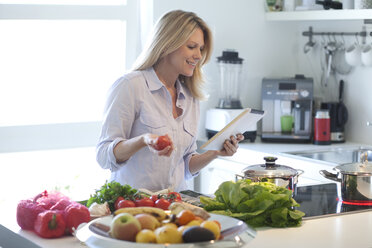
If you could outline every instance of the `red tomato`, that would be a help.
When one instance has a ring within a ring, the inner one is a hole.
[[[155,207],[160,208],[164,210],[168,210],[168,208],[171,203],[167,200],[163,198],[159,199],[155,202]]]
[[[143,197],[145,198],[135,200],[135,205],[138,207],[145,206],[154,207],[154,203],[150,198],[146,197]]]
[[[159,150],[159,151],[162,150],[168,146],[172,145],[171,144],[171,142],[169,138],[167,137],[169,136],[159,136],[156,141],[154,149]]]
[[[167,196],[168,200],[172,202],[177,200],[178,201],[182,201],[181,195],[177,192],[171,192],[167,194]]]
[[[123,200],[124,200],[124,197],[120,196],[116,199],[116,200],[114,204],[114,208],[117,209],[118,209],[118,203]]]
[[[136,207],[135,202],[134,202],[130,200],[121,200],[118,204],[118,209],[122,208],[131,207]]]
[[[154,203],[159,199],[158,196],[159,195],[152,195],[150,198]]]

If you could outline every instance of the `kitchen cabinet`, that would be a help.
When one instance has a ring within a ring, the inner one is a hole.
[[[300,11],[292,11],[270,12],[266,12],[265,16],[267,21],[306,21],[329,20],[372,20],[372,9],[347,9],[343,10],[322,10]]]

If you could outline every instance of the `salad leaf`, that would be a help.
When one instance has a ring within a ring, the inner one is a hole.
[[[292,191],[269,182],[253,182],[248,179],[243,179],[236,182],[228,181],[221,184],[215,193],[215,198],[210,198],[202,196],[200,198],[203,208],[213,213],[225,215],[240,219],[255,227],[267,226],[278,227],[301,226],[302,217],[306,214],[293,208],[300,206],[292,197]]]
[[[91,195],[89,199],[87,201],[85,206],[89,207],[95,202],[99,204],[104,204],[102,203],[108,202],[111,211],[113,212],[115,209],[114,205],[117,198],[120,196],[125,197],[123,198],[133,199],[135,196],[140,194],[138,190],[131,187],[132,186],[126,185],[122,185],[119,183],[114,181],[110,182],[105,181],[107,182],[99,189],[95,191],[95,194]]]

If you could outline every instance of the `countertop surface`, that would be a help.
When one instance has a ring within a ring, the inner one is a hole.
[[[328,247],[347,248],[351,247],[366,248],[372,248],[372,237],[371,233],[372,227],[372,211],[367,212],[348,214],[336,216],[305,220],[303,221],[302,226],[293,228],[261,228],[257,229],[257,236],[245,246],[253,248],[274,247],[296,248],[301,247]],[[9,239],[9,234],[4,232],[0,225],[0,247],[5,248],[34,248],[29,244],[26,246],[19,245],[26,241],[20,241],[24,238],[36,244],[34,247],[67,248],[80,248],[87,247],[73,236],[68,236],[56,239],[43,239],[39,237],[31,231],[26,231],[22,230],[17,226],[15,215],[11,214],[7,219],[2,215],[0,224],[4,226],[20,236]]]
[[[301,227],[293,228],[261,228],[257,229],[257,235],[254,240],[248,243],[246,247],[258,248],[267,247],[330,247],[359,247],[372,248],[372,211],[360,213],[354,213],[315,219],[304,220]],[[348,143],[326,146],[318,146],[310,144],[277,144],[256,142],[254,143],[244,143],[240,144],[239,152],[231,158],[223,158],[227,160],[245,164],[262,163],[262,155],[278,155],[283,161],[297,163],[314,163],[314,161],[298,160],[298,158],[289,155],[283,154],[284,152],[308,150],[316,150],[329,148],[362,146],[360,144]],[[15,233],[20,235],[19,239],[26,238],[41,247],[63,248],[62,247],[76,248],[87,247],[72,236],[55,239],[42,239],[32,232],[21,230],[16,222],[16,203],[8,203],[2,210],[0,214],[0,224],[7,228],[0,228],[0,248],[16,247],[20,248],[33,246],[21,246],[17,237],[13,237],[5,243],[4,240],[9,237],[8,229]],[[328,164],[323,165],[334,166],[332,163]]]

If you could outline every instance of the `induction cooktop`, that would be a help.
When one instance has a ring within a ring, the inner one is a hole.
[[[302,219],[311,219],[315,218],[326,217],[343,214],[357,213],[372,210],[372,205],[359,205],[344,203],[341,199],[341,195],[336,183],[332,183],[328,184],[324,184],[307,186],[297,187],[297,191],[294,198],[301,206],[295,208],[302,211],[306,214]]]
[[[332,216],[346,214],[356,213],[368,211],[372,211],[372,205],[359,205],[349,204],[342,202],[340,189],[338,188],[336,183],[331,183],[327,184],[323,184],[306,186],[298,186],[296,192],[293,198],[301,205],[295,208],[305,213],[304,219],[312,219]],[[208,196],[191,190],[180,191],[183,201],[184,201],[197,206],[202,206],[199,200],[199,195]],[[207,197],[213,197],[212,195]]]

